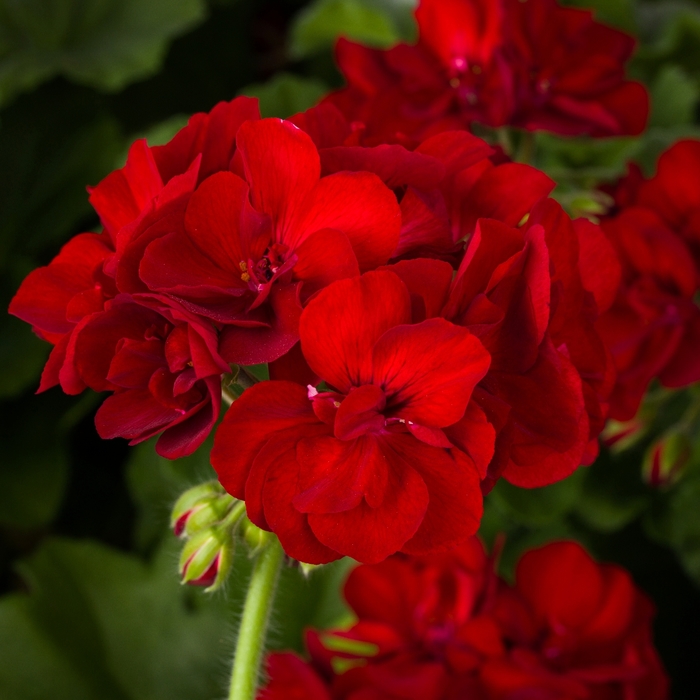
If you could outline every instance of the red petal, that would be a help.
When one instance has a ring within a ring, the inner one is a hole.
[[[439,317],[411,326],[401,326],[390,329],[377,341],[373,351],[373,369],[374,383],[383,388],[388,400],[388,409],[392,416],[401,417],[424,426],[442,428],[453,424],[462,418],[474,388],[487,372],[491,359],[479,340],[466,329],[452,324]]]
[[[359,276],[360,272],[355,254],[347,236],[339,231],[331,229],[322,229],[310,235],[295,251],[298,258],[293,270],[294,279],[304,282],[302,293],[307,298],[324,287],[337,280]]]
[[[371,508],[364,499],[359,506],[351,510],[332,514],[309,514],[308,521],[314,533],[322,543],[343,555],[350,556],[364,563],[375,563],[398,551],[415,533],[423,519],[428,505],[429,496],[425,483],[414,469],[387,448],[384,455],[389,458],[389,474],[384,500],[378,508]]]
[[[299,442],[297,449],[297,459],[301,467],[298,488],[299,492],[292,501],[295,508],[302,513],[315,513],[319,514],[338,513],[356,508],[364,498],[372,508],[379,507],[385,498],[389,467],[376,439],[369,436],[346,441],[328,437],[306,439]]]
[[[401,212],[395,196],[375,174],[363,173],[340,173],[322,178],[301,205],[295,207],[295,217],[280,240],[295,249],[310,233],[327,228],[337,229],[346,235],[352,246],[362,271],[373,269],[386,263],[398,244],[401,221]]]
[[[402,551],[414,555],[446,550],[463,542],[476,532],[480,524],[483,508],[479,474],[471,459],[456,451],[452,456],[445,450],[406,440],[392,440],[391,444],[406,462],[412,465],[421,476],[428,489],[429,504],[422,523],[415,535],[403,545]]]
[[[303,426],[318,423],[307,395],[307,390],[299,385],[289,382],[264,382],[255,385],[246,391],[227,411],[217,431],[211,455],[211,461],[223,486],[234,496],[241,499],[245,498],[245,483],[256,455],[271,436],[278,431],[298,426],[300,430],[300,439],[303,434]]]
[[[277,536],[288,555],[300,561],[315,564],[323,564],[340,558],[341,554],[319,542],[315,534],[309,526],[307,516],[293,507],[292,500],[298,489],[300,470],[292,438],[285,443],[285,449],[275,449],[273,445],[261,452],[254,465],[255,471],[265,471],[265,479],[262,492],[265,519]],[[319,427],[315,426],[306,430],[314,430],[318,435]],[[246,498],[250,495],[246,485]]]
[[[144,138],[134,142],[129,151],[125,167],[111,173],[90,191],[90,202],[98,214],[106,230],[114,239],[119,230],[136,219],[151,201],[162,189],[164,184],[150,149]]]
[[[516,582],[518,590],[530,603],[542,621],[553,626],[558,624],[574,628],[583,627],[596,613],[601,602],[604,590],[604,582],[601,569],[577,542],[557,542],[527,552],[520,560],[516,569]]]
[[[248,121],[240,128],[237,138],[238,148],[243,161],[246,178],[250,187],[253,206],[271,217],[277,241],[287,243],[292,219],[297,215],[297,209],[310,193],[320,178],[320,161],[318,153],[310,137],[291,123],[277,119],[266,119],[259,121]]]
[[[416,323],[428,318],[439,316],[447,301],[454,272],[450,264],[439,260],[427,259],[417,259],[401,261],[386,268],[399,276],[408,289],[411,296],[413,311],[413,322]]]
[[[308,305],[301,316],[300,331],[303,352],[311,368],[317,375],[342,392],[347,394],[351,387],[371,383],[372,377],[372,348],[381,335],[390,328],[411,321],[411,307],[409,294],[405,286],[395,274],[385,271],[369,272],[358,278],[338,281],[320,292]]]
[[[109,256],[113,254],[109,239],[105,236],[86,232],[75,237],[64,246],[58,256],[47,266],[32,271],[23,282],[9,306],[9,312],[45,332],[61,334],[66,333],[74,328],[77,319],[67,320],[68,305],[75,296],[88,290],[95,290],[96,285],[94,274],[99,265]],[[89,311],[99,310],[100,306]]]

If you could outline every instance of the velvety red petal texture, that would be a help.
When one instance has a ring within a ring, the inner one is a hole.
[[[397,276],[389,272],[370,272],[359,278],[341,281],[324,290],[309,303],[301,317],[300,331],[304,356],[315,373],[337,389],[345,393],[352,387],[372,382],[372,349],[384,332],[392,327],[411,322],[411,304],[408,290]],[[332,324],[328,325],[328,319],[335,319]]]

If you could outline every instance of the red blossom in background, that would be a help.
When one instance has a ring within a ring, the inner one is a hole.
[[[401,44],[384,52],[341,40],[337,47],[337,62],[349,86],[327,98],[352,120],[364,122],[373,139],[399,143],[422,138],[444,130],[469,128],[472,120],[493,127],[509,125],[564,134],[602,136],[642,133],[649,110],[647,91],[642,85],[625,79],[624,68],[636,45],[632,37],[594,21],[591,12],[559,6],[554,0],[422,0],[416,12],[420,40],[416,46]]]
[[[700,173],[700,141],[680,141],[660,157],[656,176],[646,179],[637,167],[632,166],[628,176],[615,186],[607,189],[614,195],[616,214],[603,222],[604,231],[615,248],[623,267],[623,279],[613,307],[597,323],[598,330],[614,356],[618,375],[611,401],[611,417],[626,421],[634,416],[650,382],[656,377],[666,387],[683,387],[700,380],[700,359],[696,350],[700,339],[700,309],[694,300],[700,284],[700,197],[696,186]]]
[[[350,574],[344,594],[358,621],[346,631],[307,632],[307,642],[311,663],[289,654],[269,656],[270,684],[258,695],[263,700],[278,700],[284,683],[291,697],[307,697],[314,700],[456,700],[460,699],[495,700],[591,698],[597,700],[667,700],[669,684],[651,639],[652,606],[623,569],[613,565],[599,565],[575,542],[558,542],[527,552],[518,563],[514,588],[498,578],[480,543],[474,538],[459,548],[439,556],[413,557],[397,555],[380,564],[359,566]]]

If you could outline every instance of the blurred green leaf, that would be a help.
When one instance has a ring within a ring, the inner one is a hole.
[[[197,484],[217,478],[209,462],[209,456],[213,442],[213,435],[195,453],[187,457],[172,461],[159,456],[155,451],[155,439],[141,444],[133,448],[126,469],[127,480],[131,495],[139,510],[134,532],[135,545],[139,551],[147,551],[159,542],[169,531],[170,511],[177,498],[187,489]]]
[[[297,15],[291,28],[290,37],[290,53],[295,58],[302,58],[333,46],[340,36],[357,41],[370,46],[386,48],[396,44],[400,38],[400,34],[391,16],[386,10],[380,9],[360,0],[315,0]]]
[[[635,33],[636,25],[634,12],[635,0],[566,0],[565,4],[585,9],[590,9],[594,11],[595,17],[599,21],[632,33]]]
[[[653,76],[660,66],[667,62],[679,65],[688,71],[689,75],[697,75],[700,70],[700,8],[695,4],[670,0],[662,2],[638,2],[636,6],[637,21],[643,43],[635,58],[635,66],[643,69],[648,76]]]
[[[696,110],[700,96],[700,87],[696,81],[691,79],[681,67],[674,65],[665,65],[659,72],[651,87],[652,105],[652,112],[649,124],[650,127],[670,127],[694,123]]]
[[[19,394],[26,388],[36,383],[48,356],[51,346],[37,337],[32,331],[29,325],[5,313],[6,304],[3,304],[2,313],[0,317],[0,399],[10,398]]]
[[[490,495],[500,509],[508,514],[514,522],[531,527],[545,526],[561,519],[571,510],[579,495],[584,477],[584,469],[579,469],[569,477],[557,483],[545,487],[533,489],[524,489],[512,485],[503,479],[497,484]]]
[[[57,418],[72,400],[59,394],[45,394],[39,397],[33,396],[24,397],[22,403],[2,404],[0,428],[0,441],[3,446],[3,458],[0,462],[0,524],[21,529],[32,529],[46,525],[55,515],[61,503],[68,478],[68,465],[66,453],[64,432],[57,424]]]
[[[54,249],[68,239],[82,220],[93,215],[85,190],[86,184],[95,184],[111,169],[123,143],[118,125],[113,118],[97,113],[92,97],[71,90],[63,91],[46,90],[26,97],[4,112],[0,128],[0,162],[4,165],[0,171],[0,270],[9,271],[12,276],[10,283],[16,289],[22,278],[37,264],[36,257],[50,245]]]
[[[643,484],[641,476],[641,451],[637,449],[614,457],[604,449],[593,465],[580,470],[584,475],[581,491],[575,502],[575,513],[586,525],[596,531],[609,532],[618,530],[625,526],[640,515],[650,503],[651,491]]]
[[[561,137],[539,131],[536,135],[536,166],[543,170],[559,183],[574,182],[584,184],[596,184],[600,181],[613,179],[624,173],[627,162],[636,154],[639,140],[627,137],[606,138],[602,139]]]
[[[696,584],[700,586],[700,511],[697,506],[700,501],[700,477],[696,476],[690,478],[684,478],[671,490],[658,496],[653,508],[645,516],[644,522],[647,533],[656,540],[672,548],[675,552],[686,571]]]
[[[242,89],[239,94],[259,98],[262,117],[273,117],[286,118],[314,106],[328,91],[328,87],[322,82],[316,79],[304,78],[288,73],[281,72],[266,83],[250,85]]]
[[[205,6],[203,0],[0,0],[0,104],[6,103],[18,93],[27,90],[56,75],[62,75],[73,81],[106,90],[119,90],[131,82],[155,74],[163,61],[169,40],[185,31],[204,18]]]
[[[201,592],[182,588],[176,579],[173,548],[163,550],[150,566],[133,557],[94,543],[54,539],[45,542],[41,549],[21,566],[21,573],[29,585],[30,594],[13,594],[0,600],[0,693],[4,700],[63,700],[90,699],[99,700],[206,700],[223,695],[227,658],[231,642],[226,631],[225,606],[221,598],[204,601]]]

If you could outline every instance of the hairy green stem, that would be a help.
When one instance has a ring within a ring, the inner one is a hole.
[[[250,580],[237,642],[229,694],[229,700],[255,700],[270,616],[284,553],[278,540],[275,536],[273,540],[256,559]]]

